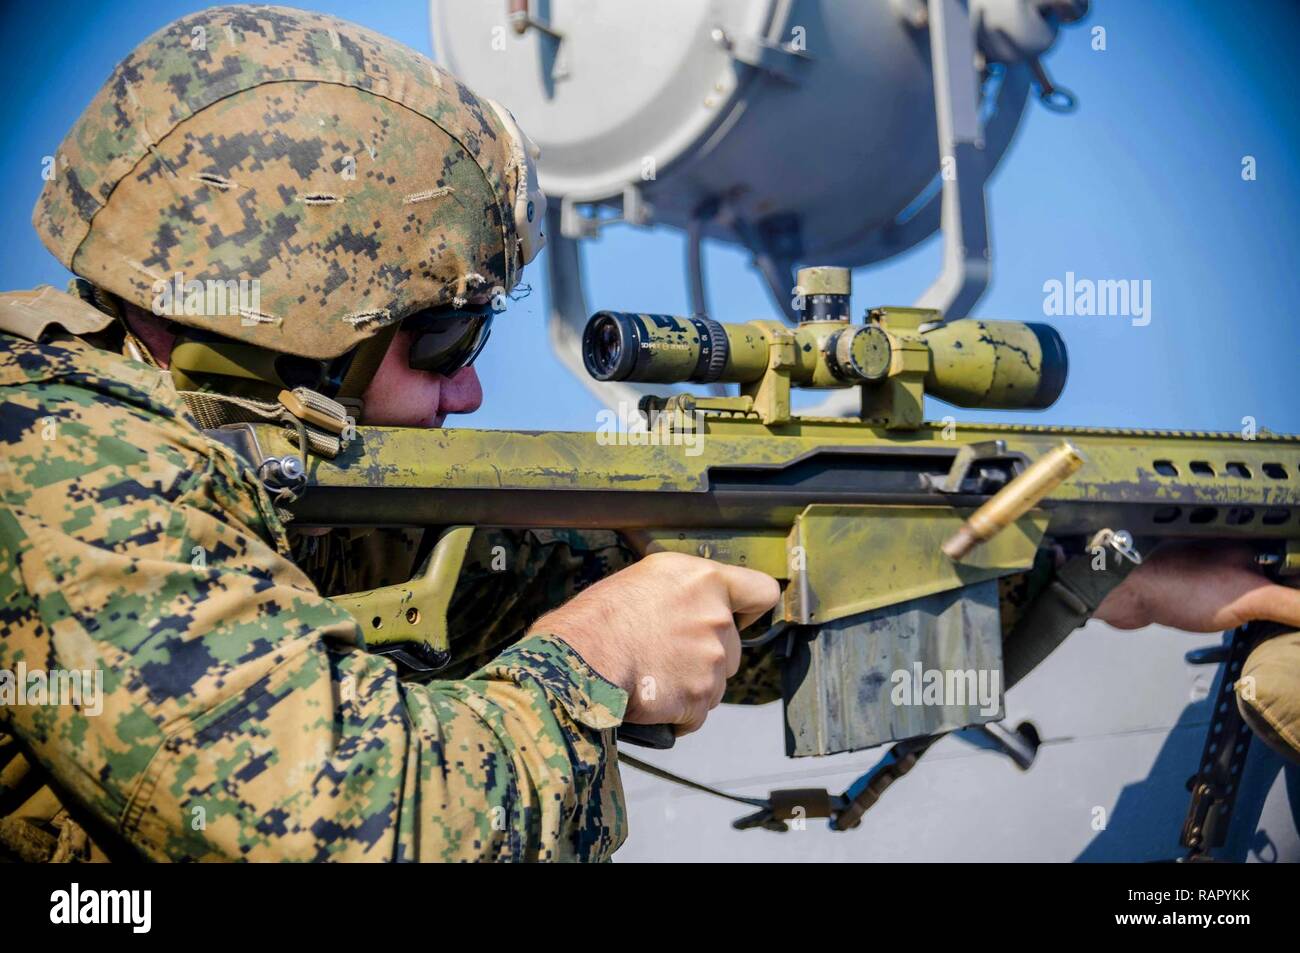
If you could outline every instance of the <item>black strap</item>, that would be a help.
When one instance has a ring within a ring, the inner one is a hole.
[[[734,794],[679,776],[620,751],[619,756],[619,764],[628,764],[646,773],[685,787],[725,799],[755,807],[766,807],[769,802],[765,799],[748,797]]]
[[[1009,689],[1042,662],[1074,631],[1085,624],[1108,594],[1119,585],[1139,562],[1101,539],[1099,533],[1086,552],[1071,558],[1057,570],[1052,580],[1016,623],[1006,641],[1003,660],[1005,685]],[[1129,546],[1122,547],[1135,554],[1141,551]]]
[[[394,323],[384,327],[356,347],[335,398],[353,402],[358,402],[372,380],[390,345],[399,327],[399,323]]]

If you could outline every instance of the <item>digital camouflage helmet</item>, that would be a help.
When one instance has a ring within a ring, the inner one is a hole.
[[[121,62],[59,148],[54,171],[35,208],[34,223],[45,245],[73,272],[120,298],[195,330],[197,342],[223,342],[201,367],[279,386],[294,386],[269,370],[282,354],[334,366],[335,393],[365,341],[372,340],[369,373],[401,320],[509,292],[541,246],[544,199],[535,181],[534,150],[505,108],[477,96],[426,57],[381,35],[335,17],[272,6],[226,6],[183,17],[147,39]],[[268,396],[267,390],[234,389],[246,396]]]

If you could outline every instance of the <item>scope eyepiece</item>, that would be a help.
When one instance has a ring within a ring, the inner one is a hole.
[[[1068,375],[1068,354],[1064,340],[1056,329],[1050,325],[1039,323],[1026,323],[1037,339],[1041,350],[1040,366],[1041,372],[1039,384],[1032,401],[1024,405],[1029,409],[1046,409],[1054,404],[1064,389]]]
[[[1054,403],[1063,390],[1068,372],[1068,359],[1065,344],[1057,330],[1047,324],[963,319],[938,325],[922,335],[931,352],[931,367],[925,379],[926,392],[955,406],[998,409],[1045,409]]]

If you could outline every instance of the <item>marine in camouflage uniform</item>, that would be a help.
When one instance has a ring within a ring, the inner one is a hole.
[[[0,296],[0,494],[0,671],[102,671],[102,706],[7,703],[0,714],[0,836],[11,855],[98,856],[85,840],[153,859],[605,859],[625,838],[624,808],[611,737],[628,701],[561,640],[534,634],[489,657],[528,623],[531,602],[556,600],[617,563],[601,544],[575,555],[574,540],[526,538],[544,599],[523,598],[487,633],[462,632],[465,671],[454,680],[404,683],[390,660],[363,652],[358,627],[295,563],[285,524],[264,487],[243,461],[204,434],[170,373],[128,356],[134,342],[112,318],[76,297],[46,289]],[[150,307],[160,280],[257,278],[261,305],[236,315],[176,315],[176,322],[261,348],[321,361],[337,360],[418,310],[461,303],[480,289],[511,289],[541,236],[526,234],[530,167],[513,121],[417,53],[342,20],[280,8],[227,6],[183,18],[151,37],[122,62],[66,140],[34,218],[43,240],[61,260],[97,287],[95,298]],[[510,576],[470,576],[457,600],[503,602]]]

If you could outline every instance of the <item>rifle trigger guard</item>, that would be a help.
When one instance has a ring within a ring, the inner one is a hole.
[[[782,635],[792,626],[792,622],[783,620],[774,623],[761,635],[752,639],[741,639],[740,645],[742,649],[753,649],[769,644]]]

